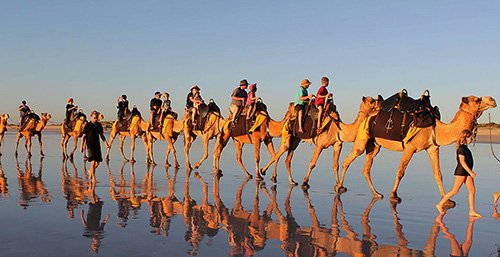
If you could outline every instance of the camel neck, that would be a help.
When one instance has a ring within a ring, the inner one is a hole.
[[[442,145],[448,145],[453,143],[457,140],[460,133],[465,129],[471,130],[475,127],[476,119],[477,115],[470,113],[460,109],[450,123],[446,124],[438,120],[436,122],[435,132],[436,136],[436,143],[441,146]]]
[[[340,125],[341,131],[340,130],[341,135],[341,139],[342,138],[344,142],[353,142],[355,139],[357,132],[358,129],[360,125],[367,116],[368,118],[368,114],[364,112],[360,111],[358,111],[358,113],[355,119],[352,123],[348,124],[342,123],[341,121]]]

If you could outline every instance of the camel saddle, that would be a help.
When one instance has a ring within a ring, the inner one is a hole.
[[[198,114],[196,118],[197,121],[195,130],[203,130],[208,119],[211,113],[216,113],[220,114],[220,109],[217,105],[213,99],[210,99],[208,104],[203,103],[198,106]]]
[[[255,124],[258,115],[264,115],[265,118],[269,116],[267,112],[267,106],[263,102],[259,101],[255,103],[255,110],[248,119],[246,115],[249,107],[251,106],[247,106],[238,112],[241,112],[236,120],[236,124],[234,124],[234,120],[230,131],[232,137],[239,136],[249,134],[255,131],[258,131],[258,129],[264,120],[259,120],[261,124]],[[256,129],[251,129],[255,126],[259,126]]]
[[[82,112],[73,112],[70,117],[70,121],[67,123],[66,124],[66,119],[64,119],[64,125],[69,131],[73,131],[77,122],[77,120],[83,117],[83,120],[87,121],[86,120],[86,115]]]
[[[299,133],[299,125],[297,121],[298,113],[295,113],[290,121],[288,126],[288,130],[292,136],[297,137],[301,139],[308,139],[316,137],[318,133],[317,123],[318,119],[319,109],[314,105],[307,105],[304,116],[302,125],[303,133]],[[330,102],[326,106],[322,116],[323,123],[322,128],[320,132],[326,128],[331,125],[332,121],[339,127],[340,117],[338,113],[334,104]]]
[[[403,89],[402,91],[393,95],[385,100],[379,95],[378,99],[381,105],[381,109],[378,114],[370,119],[370,133],[372,136],[397,141],[402,141],[406,136],[411,127],[423,128],[435,125],[435,121],[440,118],[439,108],[431,105],[429,92],[427,89],[419,99],[413,99],[407,95],[407,90]]]

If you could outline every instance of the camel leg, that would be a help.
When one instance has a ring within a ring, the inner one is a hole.
[[[338,183],[339,179],[338,168],[339,170],[339,159],[342,148],[342,141],[337,141],[339,142],[335,142],[333,146],[333,170],[336,182],[336,184]]]
[[[131,142],[130,157],[130,161],[131,163],[135,163],[136,162],[134,158],[135,144],[136,138],[135,134],[133,137],[131,134]]]
[[[272,138],[268,138],[265,142],[266,145],[271,157],[271,160],[274,160],[276,157],[276,152],[274,148],[274,145],[272,141]],[[276,177],[278,162],[274,162],[274,169],[273,173],[274,181],[276,181]],[[279,161],[279,158],[278,159]]]
[[[0,156],[2,156],[1,149],[1,145],[3,140],[4,134],[0,134]]]
[[[303,181],[303,184],[307,184],[309,180],[310,175],[312,171],[316,165],[318,159],[321,154],[321,153],[324,148],[323,146],[316,145],[313,155],[313,156],[310,162],[308,170],[305,177]]]
[[[201,166],[204,161],[208,158],[208,148],[209,140],[210,140],[208,136],[205,135],[202,137],[203,143],[204,152],[202,157],[199,161],[194,164],[194,168],[197,169]]]
[[[15,155],[17,158],[18,154],[18,147],[20,139],[22,136],[19,132],[16,136],[16,142]]]
[[[261,148],[260,141],[261,140],[255,140],[254,143],[254,159],[256,167],[255,174],[256,181],[257,180],[262,180],[263,178],[259,173],[260,152],[260,146]]]
[[[243,143],[242,143],[239,141],[235,140],[234,142],[235,144],[236,154],[236,158],[237,162],[240,166],[246,175],[247,177],[252,178],[252,175],[248,172],[244,166],[243,162],[242,161],[242,155]]]
[[[405,171],[412,157],[415,152],[415,149],[408,147],[404,149],[402,158],[399,166],[398,169],[394,186],[391,192],[391,202],[397,202],[397,203],[401,202],[401,198],[397,196],[397,190],[402,179],[404,177]]]
[[[65,141],[67,136],[64,134],[62,134],[61,143],[61,147],[63,159],[67,158],[67,154]]]
[[[213,156],[213,165],[214,175],[222,175],[222,171],[220,169],[219,163],[222,151],[227,144],[229,137],[223,137],[220,133],[216,138],[214,147]]]
[[[371,168],[373,164],[373,160],[375,157],[380,151],[381,146],[370,143],[371,144],[367,146],[367,152],[366,157],[365,164],[363,168],[363,174],[369,186],[372,191],[374,199],[375,198],[383,198],[383,195],[378,192],[377,191],[374,186],[371,179]]]
[[[27,156],[28,158],[32,156],[31,151],[32,144],[31,137],[32,136],[27,136],[29,137],[25,137],[25,147],[27,152]]]
[[[41,133],[37,134],[40,147],[40,155],[43,157],[45,155],[43,151],[43,146],[42,137],[42,133],[40,132]]]
[[[195,138],[190,135],[189,131],[185,130],[184,131],[184,151],[186,166],[187,169],[192,169],[192,167],[189,158],[189,151],[193,142]]]
[[[289,136],[286,137],[282,137],[282,139],[280,147],[278,151],[274,156],[265,167],[262,168],[260,172],[263,175],[265,175],[267,170],[273,163],[275,164],[275,168],[273,174],[272,178],[271,176],[271,181],[275,183],[278,181],[276,180],[277,174],[277,166],[279,162],[280,157],[289,149],[290,141],[291,137]]]
[[[73,159],[74,153],[76,151],[78,143],[78,136],[75,136],[74,139],[74,145],[70,155],[70,158]],[[65,149],[67,145],[68,140],[69,142],[69,137],[67,141],[66,140]]]
[[[113,133],[110,134],[109,147],[107,149],[106,156],[106,160],[109,160],[109,155],[111,148],[113,142],[116,137],[116,133],[111,132]]]
[[[367,140],[356,140],[353,145],[353,147],[351,151],[344,161],[343,163],[341,177],[340,175],[340,180],[336,185],[335,187],[336,191],[342,190],[346,190],[346,189],[343,185],[344,178],[348,168],[355,159],[363,153],[366,148],[367,142]]]
[[[443,186],[442,175],[440,168],[439,159],[439,147],[437,146],[432,146],[425,151],[428,153],[431,162],[435,180],[441,195],[441,197],[443,197],[445,193]],[[455,202],[451,200],[448,200],[444,205],[448,208],[453,207],[455,206]]]
[[[147,163],[149,163],[153,165],[153,166],[156,165],[155,160],[154,162],[153,150],[154,140],[149,140],[147,136],[143,134],[141,137],[146,151],[147,157]]]
[[[171,166],[168,160],[169,158],[170,151],[171,145],[171,138],[166,138],[166,140],[168,144],[166,150],[165,157],[164,166],[167,167]]]
[[[174,160],[174,167],[179,169],[180,165],[177,159],[176,150],[173,139],[168,140],[168,142],[169,145],[167,149],[169,148],[171,149]],[[167,162],[168,160],[168,155],[167,153],[166,160]]]
[[[125,137],[127,136],[123,135],[120,135],[119,141],[120,139],[119,148],[120,152],[125,162],[126,160],[127,162],[130,160],[125,157],[123,149]]]

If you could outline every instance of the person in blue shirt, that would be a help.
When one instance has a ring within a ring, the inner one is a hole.
[[[298,132],[300,133],[304,133],[302,126],[302,123],[303,115],[306,105],[308,105],[313,96],[312,94],[308,94],[307,90],[310,84],[313,84],[307,79],[303,79],[301,83],[301,86],[299,90],[296,95],[294,103],[295,105],[295,109],[298,114],[299,129]]]

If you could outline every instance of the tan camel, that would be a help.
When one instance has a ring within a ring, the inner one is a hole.
[[[142,139],[148,155],[147,158],[148,162],[153,162],[152,156],[149,156],[148,146],[148,138],[147,133],[149,133],[151,127],[150,123],[143,120],[141,116],[136,115],[131,118],[130,125],[123,129],[119,127],[118,121],[115,121],[112,126],[112,129],[110,134],[109,149],[107,147],[106,160],[109,160],[109,155],[113,141],[118,134],[120,138],[120,152],[122,156],[125,161],[135,162],[134,156],[135,146],[135,139],[140,136]],[[123,151],[123,146],[125,137],[131,137],[131,146],[130,159],[126,158]]]
[[[0,156],[2,156],[1,149],[1,145],[3,140],[4,134],[7,130],[7,121],[9,117],[9,114],[2,114],[4,115],[0,115]]]
[[[42,113],[39,121],[37,121],[33,118],[27,121],[25,126],[21,130],[17,132],[16,139],[16,145],[15,156],[19,155],[18,154],[18,148],[19,142],[22,137],[25,137],[25,147],[29,158],[31,155],[31,140],[32,136],[37,135],[40,146],[40,156],[44,156],[42,145],[43,145],[42,140],[42,136],[41,132],[45,127],[48,121],[51,117],[51,115],[47,113]]]
[[[209,113],[207,117],[207,121],[204,126],[203,130],[197,130],[192,127],[190,120],[190,113],[186,112],[183,118],[184,122],[185,120],[183,135],[184,133],[184,151],[186,162],[186,166],[188,169],[192,169],[189,157],[189,151],[193,143],[197,136],[200,136],[202,139],[204,151],[202,158],[194,164],[194,168],[199,168],[202,164],[208,157],[208,145],[210,140],[219,135],[224,125],[227,121],[224,119],[220,113],[213,112]]]
[[[391,201],[399,202],[402,200],[397,195],[397,190],[407,167],[414,153],[424,150],[427,152],[430,158],[435,180],[439,189],[441,196],[445,194],[442,183],[442,176],[439,164],[439,146],[448,145],[454,143],[457,139],[460,132],[465,129],[473,130],[477,124],[477,120],[485,110],[496,107],[496,102],[492,97],[488,96],[482,97],[469,96],[463,97],[458,111],[452,121],[448,125],[436,119],[435,127],[422,128],[411,140],[405,143],[378,138],[369,138],[369,136],[358,136],[355,141],[351,152],[344,161],[340,181],[336,186],[337,191],[346,189],[342,186],[345,174],[351,163],[366,150],[366,158],[363,170],[363,174],[375,197],[384,197],[374,187],[371,178],[370,172],[374,157],[379,153],[381,147],[394,151],[404,152],[398,169],[394,186],[391,193]]]
[[[87,123],[87,121],[83,115],[81,116],[80,116],[75,120],[75,124],[72,129],[67,127],[64,123],[62,124],[61,125],[61,136],[62,134],[61,145],[63,154],[63,158],[69,158],[73,159],[74,153],[75,152],[77,148],[78,138],[82,137],[84,128]],[[68,156],[67,151],[68,140],[72,137],[74,138],[74,145],[72,150],[70,154]],[[105,117],[100,113],[99,112],[98,119],[99,121],[103,119]]]
[[[161,131],[150,131],[149,135],[148,146],[148,154],[151,158],[154,164],[153,155],[153,143],[157,140],[165,140],[168,144],[165,157],[165,163],[164,161],[165,166],[170,166],[168,159],[171,150],[174,158],[174,167],[178,168],[180,166],[178,162],[176,154],[176,150],[174,144],[177,139],[179,135],[184,129],[184,125],[187,117],[185,117],[180,121],[169,114],[163,121],[162,128],[161,126]]]
[[[259,173],[260,151],[260,146],[263,141],[265,143],[272,158],[274,159],[275,155],[274,146],[272,142],[272,138],[281,136],[284,124],[288,121],[292,113],[293,107],[291,103],[282,121],[275,121],[267,115],[264,121],[253,133],[239,136],[230,136],[230,128],[233,124],[229,122],[224,125],[221,134],[217,139],[214,149],[214,172],[218,173],[222,172],[219,168],[219,162],[222,150],[226,145],[230,138],[232,138],[235,144],[236,152],[236,159],[238,163],[243,170],[247,177],[252,178],[252,176],[243,165],[242,158],[242,151],[244,144],[254,144],[254,159],[256,167],[255,173],[256,179],[264,179]],[[244,119],[247,117],[244,116],[239,119]],[[277,168],[275,164],[275,173]]]
[[[323,149],[325,149],[333,145],[334,147],[333,169],[336,180],[338,181],[338,167],[339,157],[342,147],[343,142],[353,142],[358,128],[365,118],[373,114],[376,106],[376,101],[371,97],[363,97],[361,102],[359,111],[356,118],[353,123],[349,124],[339,123],[340,128],[333,122],[318,135],[313,139],[303,140],[315,144],[315,149],[313,157],[310,163],[308,172],[304,180],[303,185],[304,189],[309,187],[308,182],[310,174],[316,163]],[[282,130],[282,139],[280,148],[276,154],[275,158],[268,163],[262,170],[264,174],[266,171],[273,162],[278,164],[280,156],[287,152],[288,154],[285,162],[288,174],[289,182],[288,183],[298,185],[293,179],[291,173],[291,162],[295,151],[302,139],[292,136],[288,130]],[[271,181],[276,182],[276,170],[272,176]]]

